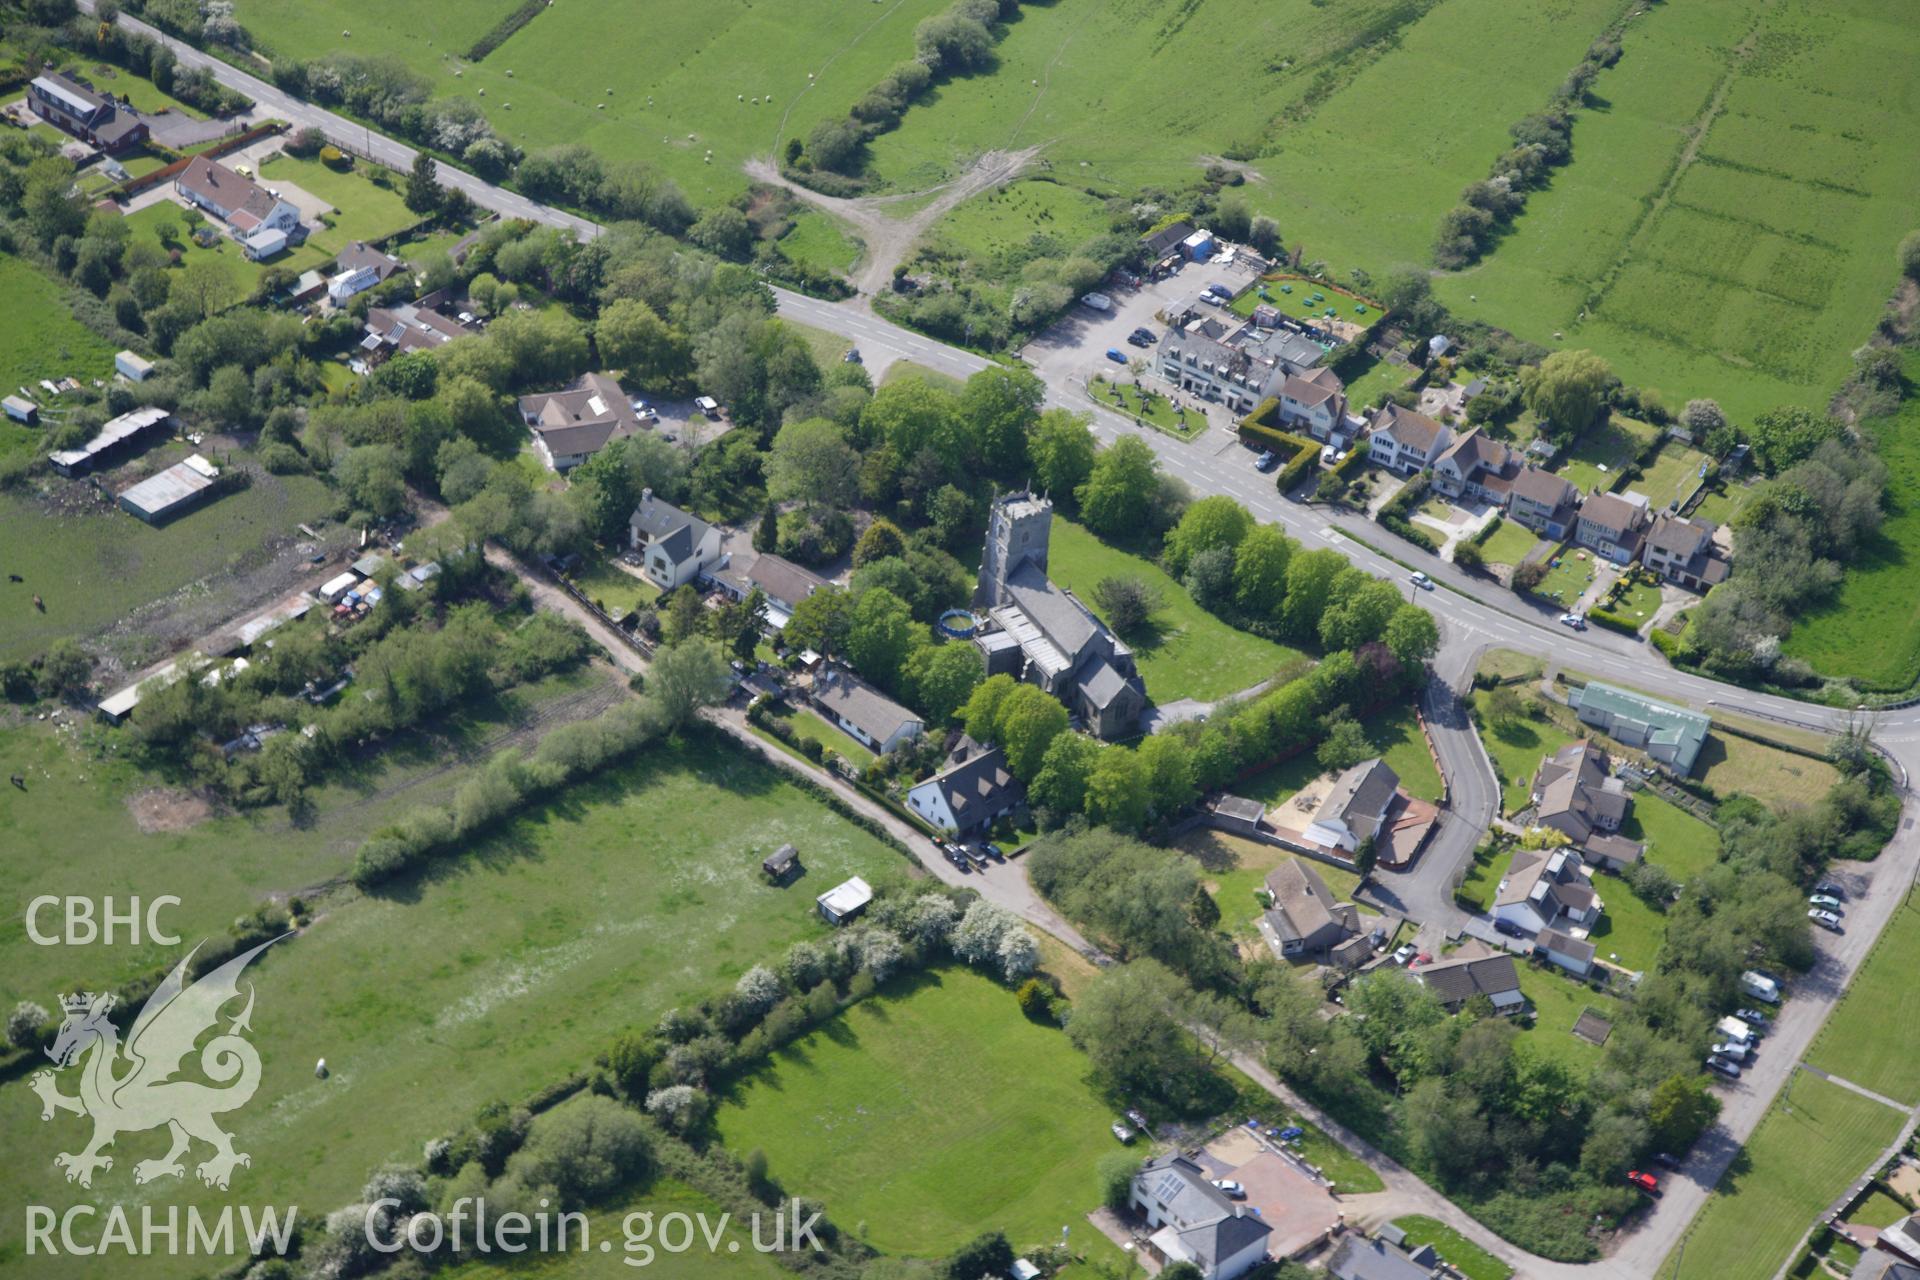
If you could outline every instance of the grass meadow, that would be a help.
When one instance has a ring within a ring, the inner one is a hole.
[[[1682,1280],[1767,1280],[1775,1275],[1811,1221],[1856,1178],[1866,1171],[1900,1130],[1903,1116],[1893,1109],[1805,1073],[1795,1073],[1789,1104],[1785,1094],[1777,1098],[1689,1229],[1677,1261],[1663,1265],[1658,1274]]]
[[[1582,112],[1574,132],[1574,160],[1540,193],[1487,261],[1438,283],[1448,305],[1537,341],[1595,349],[1631,382],[1661,390],[1675,406],[1694,396],[1716,396],[1737,420],[1782,403],[1822,404],[1847,371],[1850,353],[1870,333],[1898,273],[1892,247],[1909,228],[1920,181],[1909,159],[1920,136],[1920,101],[1887,91],[1920,54],[1920,35],[1901,0],[1719,0],[1708,4],[1652,7],[1627,25],[1624,58],[1594,86],[1601,103]]]
[[[1062,1223],[1074,1225],[1073,1244],[1119,1256],[1082,1218],[1101,1199],[1094,1166],[1117,1147],[1108,1129],[1113,1113],[1088,1082],[1089,1064],[1059,1030],[1024,1018],[1009,990],[972,971],[948,968],[902,981],[792,1045],[742,1082],[716,1112],[715,1127],[730,1150],[764,1150],[771,1172],[789,1193],[823,1199],[837,1222],[885,1253],[942,1256],[984,1230],[1003,1229],[1018,1250],[1056,1240]]]
[[[239,1147],[254,1156],[230,1195],[322,1213],[355,1199],[369,1171],[386,1160],[416,1160],[425,1141],[459,1126],[486,1102],[515,1099],[583,1068],[621,1027],[650,1023],[671,1006],[731,985],[741,971],[801,938],[824,934],[812,898],[850,874],[884,878],[905,873],[901,857],[729,743],[699,733],[654,751],[511,822],[467,851],[373,897],[340,891],[305,934],[280,945],[249,972],[259,991],[252,1024],[265,1066],[259,1093],[233,1127]],[[204,884],[242,882],[251,893],[300,887],[344,867],[344,855],[298,834],[236,830],[224,819],[163,840],[168,859],[127,857],[140,842],[126,831],[96,853],[70,815],[79,793],[100,782],[81,773],[41,801],[43,840],[4,845],[34,875],[11,878],[21,896],[7,916],[5,996],[50,997],[80,981],[105,986],[152,959],[94,947],[85,960],[23,943],[19,908],[34,886],[53,892],[175,892],[187,900],[175,920],[208,920]],[[62,1206],[86,1195],[50,1177],[45,1161],[78,1136],[71,1126],[41,1126],[38,1102],[26,1088],[0,1090],[0,1143],[35,1156],[0,1172],[0,1196]],[[231,1198],[197,1186],[134,1188],[129,1157],[152,1139],[123,1138],[115,1168],[92,1191],[130,1203],[156,1196],[205,1208]],[[787,840],[799,845],[808,874],[785,889],[767,884],[759,860]],[[142,1274],[191,1276],[205,1264],[181,1256]],[[84,1262],[36,1263],[35,1276],[91,1275]],[[348,818],[323,813],[322,831],[365,830]],[[49,853],[101,869],[84,877],[52,863]],[[33,981],[15,989],[17,962],[34,964]],[[75,965],[112,961],[113,971],[75,972]],[[332,1075],[317,1080],[310,1065],[324,1055]],[[109,811],[121,798],[110,791],[98,804]]]
[[[1892,916],[1869,957],[1856,974],[1844,999],[1823,1027],[1807,1057],[1808,1063],[1902,1102],[1920,1103],[1920,1056],[1914,1054],[1910,1029],[1920,1012],[1920,997],[1911,978],[1920,966],[1920,908],[1909,900]]]
[[[1153,614],[1148,635],[1130,639],[1150,698],[1162,704],[1184,698],[1216,701],[1281,673],[1303,670],[1308,658],[1299,651],[1233,628],[1196,604],[1183,587],[1152,562],[1105,543],[1079,525],[1056,517],[1052,527],[1049,572],[1055,582],[1072,591],[1091,609],[1095,585],[1107,577],[1137,577],[1147,582],[1159,594],[1161,605]]]
[[[29,263],[10,254],[0,253],[0,294],[7,302],[0,310],[0,395],[13,395],[24,385],[45,416],[59,404],[36,385],[39,379],[70,375],[85,382],[111,373],[115,348],[75,319],[68,308],[63,287]],[[39,431],[8,422],[0,431],[0,454],[31,446],[39,439]],[[11,539],[0,537],[0,548],[18,546]]]
[[[1409,1216],[1396,1219],[1394,1225],[1405,1231],[1408,1245],[1431,1244],[1444,1260],[1460,1270],[1467,1280],[1506,1280],[1514,1273],[1504,1263],[1438,1220],[1422,1216]]]

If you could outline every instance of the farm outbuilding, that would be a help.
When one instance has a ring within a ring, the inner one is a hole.
[[[799,858],[797,848],[788,842],[762,860],[762,871],[777,883],[785,880],[799,867]]]
[[[873,892],[865,879],[855,876],[818,897],[816,901],[821,915],[830,924],[838,925],[847,922],[861,913],[872,900]]]
[[[28,425],[36,424],[38,415],[38,406],[32,401],[17,395],[8,395],[0,403],[4,408],[5,414],[8,419]]]
[[[117,373],[135,383],[144,382],[154,371],[154,363],[130,350],[122,350],[115,355],[115,369]]]
[[[184,512],[210,495],[220,470],[199,454],[194,455],[121,492],[117,500],[123,509],[150,524],[159,524]]]
[[[170,421],[168,411],[158,407],[146,407],[123,414],[104,424],[96,435],[78,448],[56,451],[48,455],[55,472],[68,477],[83,475],[103,462],[115,460]]]

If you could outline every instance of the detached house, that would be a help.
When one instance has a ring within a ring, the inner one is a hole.
[[[876,753],[885,754],[920,736],[925,726],[918,716],[843,669],[828,667],[815,678],[811,691],[812,701],[834,724]]]
[[[1617,872],[1644,857],[1644,845],[1617,834],[1629,811],[1631,800],[1622,781],[1610,775],[1607,756],[1587,740],[1572,743],[1543,760],[1532,784],[1531,802],[1535,810],[1534,824],[1562,832],[1582,853],[1586,860]]]
[[[47,72],[35,77],[28,85],[27,104],[34,115],[73,136],[108,153],[121,153],[143,144],[149,138],[149,126],[135,111],[97,93],[88,84],[57,72]]]
[[[1642,561],[1645,566],[1667,580],[1693,591],[1704,592],[1727,578],[1730,568],[1728,561],[1717,554],[1712,539],[1714,527],[1711,523],[1691,521],[1677,516],[1662,514],[1655,517],[1642,546]]]
[[[1619,494],[1605,493],[1587,497],[1580,510],[1575,530],[1575,541],[1615,564],[1628,565],[1639,555],[1641,544],[1648,522],[1647,499],[1638,493]]]
[[[1505,922],[1532,936],[1563,921],[1575,926],[1590,926],[1600,918],[1604,904],[1593,888],[1580,854],[1569,847],[1549,850],[1517,850],[1496,891],[1493,915],[1497,923]]]
[[[1321,368],[1306,374],[1287,377],[1279,390],[1278,415],[1282,425],[1294,430],[1303,430],[1318,441],[1344,443],[1347,433],[1347,401],[1342,382],[1331,369]]]
[[[747,590],[759,589],[764,597],[762,616],[774,630],[783,630],[800,602],[828,584],[822,578],[803,567],[777,555],[769,553],[758,556],[749,568],[746,577]]]
[[[1266,1260],[1270,1226],[1213,1186],[1205,1169],[1184,1155],[1172,1154],[1149,1160],[1133,1178],[1129,1207],[1143,1219],[1151,1232],[1147,1245],[1166,1264],[1186,1261],[1198,1268],[1204,1280],[1233,1280]]]
[[[1485,501],[1504,506],[1512,489],[1513,480],[1520,470],[1520,456],[1505,444],[1492,439],[1476,427],[1461,436],[1433,462],[1433,487],[1447,497],[1469,501]]]
[[[1412,474],[1428,469],[1451,444],[1453,438],[1450,428],[1425,415],[1396,405],[1390,405],[1375,416],[1373,431],[1369,439],[1369,454],[1371,461],[1399,474]]]
[[[1500,954],[1441,961],[1425,965],[1412,973],[1413,977],[1430,990],[1449,1012],[1456,1012],[1475,996],[1486,996],[1498,1014],[1507,1015],[1518,1013],[1526,1004],[1512,955]]]
[[[1001,818],[1011,815],[1024,801],[1024,790],[1008,769],[1004,753],[997,747],[987,748],[963,735],[941,772],[913,786],[907,795],[910,809],[942,831],[958,835],[984,831]]]
[[[656,497],[649,487],[642,491],[641,501],[630,518],[630,544],[633,550],[642,554],[645,573],[664,593],[691,582],[722,558],[720,530]]]
[[[375,287],[407,269],[407,263],[362,242],[354,242],[338,255],[335,265],[336,270],[327,280],[327,293],[336,306],[343,305],[359,293]]]
[[[403,303],[390,308],[373,307],[368,311],[366,329],[359,345],[360,359],[372,368],[394,356],[435,349],[455,339],[478,331],[477,327],[460,322],[424,304],[424,299],[419,303]]]
[[[1289,858],[1277,865],[1264,882],[1273,902],[1261,919],[1260,930],[1271,948],[1283,959],[1333,959],[1358,964],[1371,950],[1363,935],[1357,909],[1352,903],[1339,904],[1316,871],[1301,861]]]
[[[1565,538],[1572,528],[1579,508],[1579,491],[1561,477],[1527,464],[1513,478],[1508,499],[1508,515],[1515,521],[1543,536],[1557,541]]]
[[[587,373],[566,390],[521,397],[519,410],[532,435],[535,450],[550,470],[563,473],[581,464],[610,443],[632,435],[641,429],[637,413],[615,379],[604,373]]]
[[[301,224],[297,207],[219,162],[197,155],[174,180],[175,191],[185,200],[225,223],[236,237],[252,246],[256,239],[278,231],[283,237],[292,234]]]
[[[1342,773],[1317,808],[1305,832],[1307,839],[1321,845],[1353,853],[1363,841],[1379,837],[1386,827],[1387,813],[1396,800],[1399,780],[1394,770],[1379,757],[1353,766]]]

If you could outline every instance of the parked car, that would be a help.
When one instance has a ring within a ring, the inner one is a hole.
[[[1393,962],[1398,965],[1404,967],[1413,959],[1418,951],[1413,943],[1407,943],[1396,949],[1392,956]]]
[[[1657,1176],[1651,1173],[1634,1170],[1627,1173],[1627,1181],[1639,1189],[1649,1194],[1659,1194],[1659,1185]]]
[[[1006,860],[1006,856],[1001,847],[994,843],[987,843],[983,846],[985,853],[996,860],[1004,862]]]
[[[843,363],[863,364],[863,358],[858,348],[856,347],[848,350],[843,356]]]
[[[1093,292],[1082,296],[1081,303],[1089,308],[1103,313],[1111,311],[1113,307],[1111,299],[1106,295],[1097,292]]]
[[[1497,919],[1494,923],[1495,930],[1504,935],[1515,938],[1521,938],[1525,936],[1525,930],[1515,922],[1505,919]]]
[[[1263,473],[1272,472],[1278,465],[1278,458],[1271,450],[1263,450],[1256,459],[1255,464],[1257,470]]]
[[[1411,580],[1415,586],[1422,590],[1430,591],[1435,590],[1435,585],[1428,575],[1421,571],[1414,571],[1411,575]]]
[[[1125,355],[1117,349],[1110,348],[1106,352],[1106,358],[1112,361],[1123,365],[1127,363],[1127,359]]]
[[[1130,1144],[1135,1136],[1135,1131],[1123,1122],[1117,1121],[1110,1126],[1110,1130],[1119,1141],[1124,1144]]]
[[[1651,1157],[1654,1162],[1672,1170],[1680,1170],[1683,1166],[1683,1162],[1680,1158],[1665,1152],[1657,1152]]]
[[[1734,1015],[1750,1025],[1756,1034],[1762,1034],[1769,1029],[1769,1021],[1766,1014],[1757,1009],[1749,1007],[1744,1007],[1736,1010]]]
[[[1751,1051],[1747,1045],[1735,1042],[1729,1041],[1714,1044],[1711,1049],[1711,1054],[1723,1057],[1735,1063],[1744,1064]]]
[[[1125,1114],[1125,1118],[1129,1121],[1139,1130],[1144,1132],[1150,1129],[1150,1125],[1145,1115],[1137,1109],[1129,1109]]]
[[[1843,909],[1843,905],[1840,900],[1829,895],[1821,894],[1814,894],[1808,900],[1811,906],[1836,913]]]
[[[1149,329],[1143,326],[1134,329],[1131,335],[1141,338],[1144,344],[1150,345],[1157,342],[1157,336]]]
[[[1234,1200],[1245,1199],[1247,1194],[1243,1185],[1236,1181],[1224,1179],[1213,1179],[1212,1184],[1229,1198]]]
[[[1227,285],[1219,282],[1214,282],[1205,287],[1207,293],[1220,298],[1224,301],[1231,301],[1235,295],[1234,290]]]
[[[1723,1057],[1715,1055],[1709,1057],[1704,1066],[1728,1079],[1740,1079],[1741,1069],[1738,1065]]]
[[[1289,1126],[1280,1130],[1278,1136],[1281,1141],[1290,1143],[1298,1141],[1304,1136],[1304,1129],[1298,1126]]]
[[[985,868],[988,864],[989,860],[983,849],[977,845],[969,845],[964,847],[966,856],[976,867]]]
[[[1835,882],[1829,880],[1820,882],[1813,888],[1816,894],[1844,900],[1846,896],[1844,888]]]
[[[658,412],[644,399],[631,399],[631,407],[637,419],[643,422],[652,422],[658,419]]]
[[[1143,348],[1149,345],[1148,340],[1144,338],[1136,332],[1126,336],[1126,342],[1136,347]]]
[[[1818,908],[1808,910],[1808,918],[1816,924],[1838,934],[1842,930],[1840,917],[1831,911],[1822,910]]]
[[[1582,615],[1574,613],[1563,613],[1557,620],[1559,624],[1581,632],[1588,627]]]

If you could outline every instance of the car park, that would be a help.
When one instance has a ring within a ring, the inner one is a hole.
[[[1808,918],[1814,923],[1835,933],[1841,932],[1841,921],[1839,916],[1830,911],[1813,908],[1808,911]]]
[[[1271,450],[1263,450],[1255,460],[1256,469],[1264,474],[1273,471],[1279,463],[1277,457]]]
[[[1559,624],[1581,632],[1588,627],[1582,615],[1574,613],[1564,613],[1557,618]]]
[[[1837,899],[1829,895],[1821,894],[1814,894],[1808,900],[1811,906],[1832,912],[1837,912],[1843,909],[1843,904]]]
[[[1415,586],[1422,590],[1431,591],[1435,589],[1435,584],[1428,575],[1421,571],[1414,571],[1411,575],[1411,580]]]
[[[1715,1055],[1708,1057],[1705,1064],[1707,1068],[1729,1079],[1740,1079],[1741,1069],[1738,1065],[1723,1057]]]
[[[1236,1181],[1224,1179],[1214,1179],[1211,1184],[1230,1199],[1238,1200],[1246,1198],[1246,1191],[1243,1185]]]
[[[1659,1194],[1659,1186],[1657,1176],[1651,1173],[1634,1170],[1627,1173],[1627,1178],[1630,1184],[1649,1194]]]

